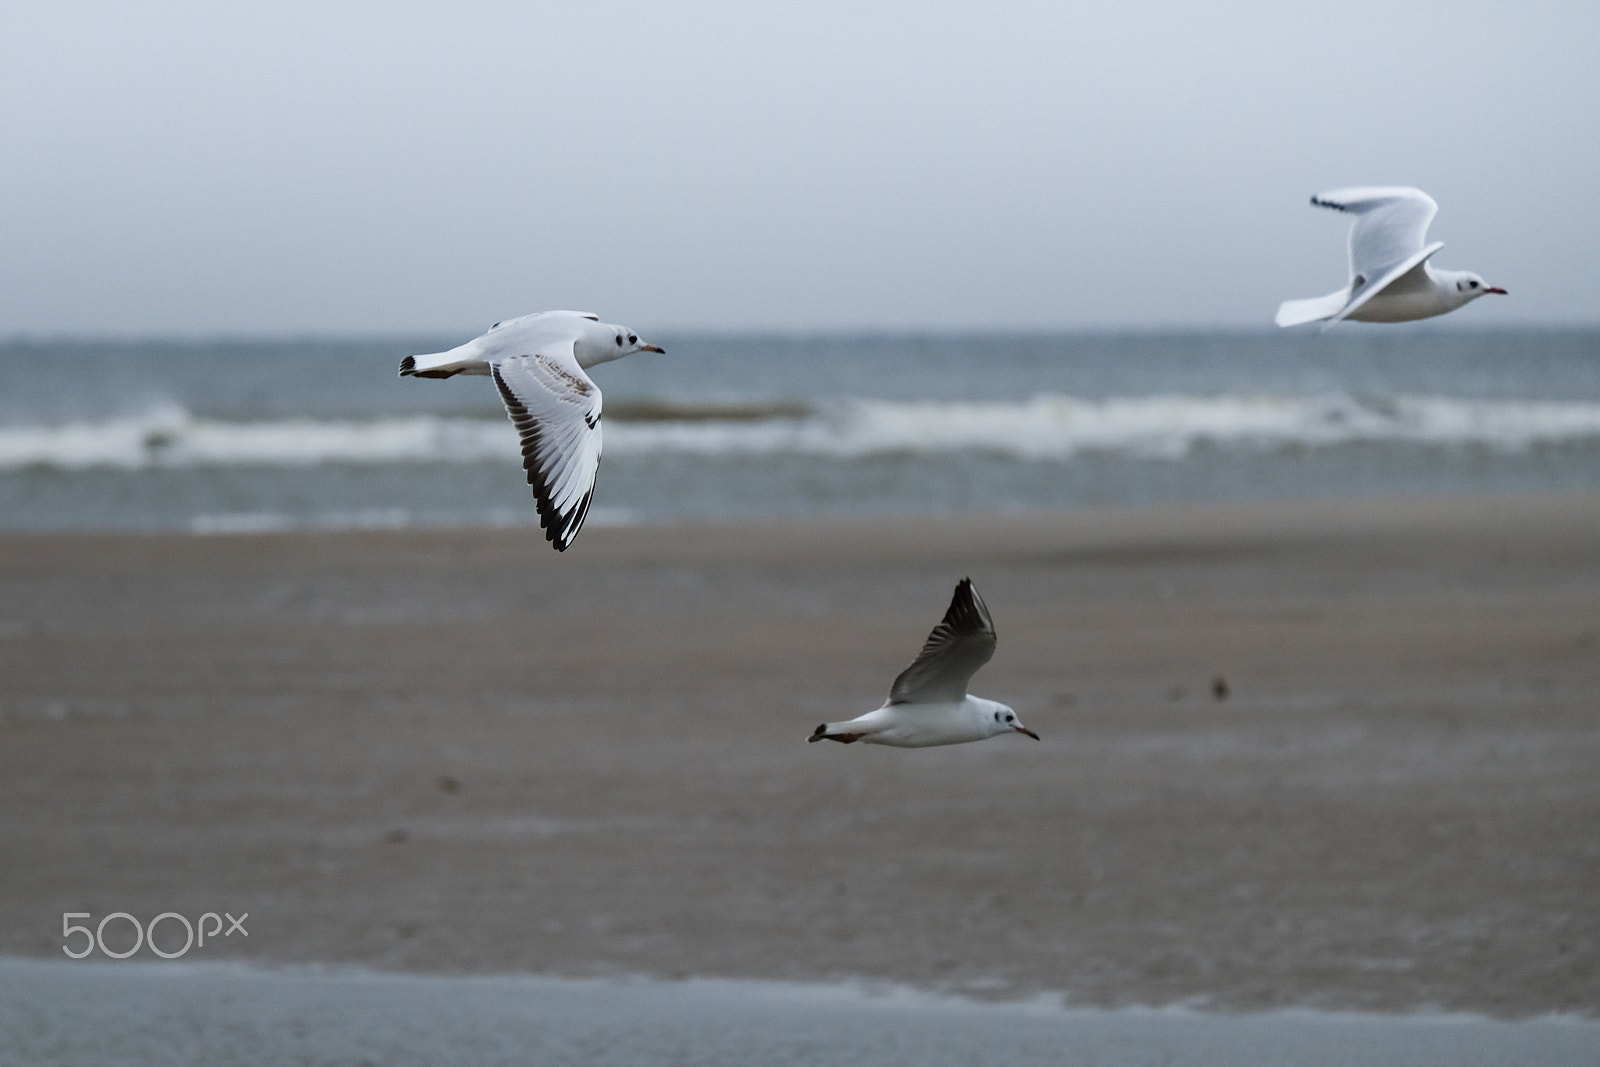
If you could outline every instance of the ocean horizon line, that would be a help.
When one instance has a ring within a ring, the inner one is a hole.
[[[939,338],[962,340],[1036,337],[1101,339],[1111,337],[1155,338],[1262,337],[1304,338],[1316,330],[1284,330],[1267,319],[1260,324],[1166,324],[1023,326],[999,328],[982,324],[939,326],[888,325],[784,326],[659,325],[651,328],[652,334],[734,341],[839,339],[848,340]],[[483,323],[405,328],[316,328],[258,329],[242,328],[129,331],[17,330],[0,333],[0,347],[92,344],[159,345],[337,343],[408,343],[417,338],[463,339],[488,327],[493,318]],[[1318,335],[1331,341],[1344,337],[1443,335],[1475,336],[1508,333],[1573,334],[1600,333],[1600,319],[1573,321],[1482,322],[1441,319],[1378,326],[1356,323],[1347,331]]]

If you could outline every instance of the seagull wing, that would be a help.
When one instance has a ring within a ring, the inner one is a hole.
[[[964,578],[957,586],[944,618],[933,630],[914,662],[895,679],[890,693],[889,704],[961,701],[966,696],[968,683],[975,672],[992,657],[996,644],[996,636],[988,610],[968,578]]]
[[[599,321],[593,313],[556,310],[533,313],[495,323],[472,343],[477,344],[486,358],[492,361],[541,349],[545,346],[569,342],[580,336],[587,322]]]
[[[602,395],[577,362],[570,335],[563,340],[545,343],[535,350],[509,356],[491,364],[492,376],[520,437],[528,482],[533,488],[542,527],[555,549],[565,551],[582,527],[591,502],[602,447],[601,428]]]
[[[1336,190],[1312,197],[1312,204],[1355,215],[1349,238],[1349,255],[1352,280],[1360,277],[1369,285],[1379,276],[1388,274],[1403,261],[1412,260],[1411,267],[1422,260],[1412,258],[1423,252],[1426,232],[1438,209],[1436,202],[1421,190],[1409,187],[1355,187]]]

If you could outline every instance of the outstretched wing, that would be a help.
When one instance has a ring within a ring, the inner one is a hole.
[[[591,502],[601,450],[601,392],[577,363],[571,338],[542,346],[536,351],[507,357],[492,364],[492,375],[510,417],[521,438],[524,470],[535,497],[541,524],[554,548],[565,551],[582,527]]]
[[[996,636],[988,610],[968,578],[963,578],[957,586],[944,618],[932,631],[923,648],[912,664],[895,679],[889,697],[890,704],[961,701],[966,695],[968,683],[975,672],[992,657],[996,644]]]
[[[1421,190],[1409,187],[1351,187],[1313,196],[1310,203],[1355,215],[1348,241],[1351,279],[1361,278],[1366,283],[1374,282],[1379,276],[1388,275],[1403,261],[1412,260],[1423,251],[1426,232],[1438,209],[1436,202]]]

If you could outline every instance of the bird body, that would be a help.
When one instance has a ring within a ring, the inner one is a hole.
[[[934,629],[913,664],[896,678],[886,704],[855,719],[818,725],[808,741],[833,740],[849,744],[857,741],[901,747],[928,747],[981,740],[1016,731],[1038,740],[1038,735],[1024,726],[1010,706],[966,693],[971,676],[992,656],[997,641],[988,610],[969,579],[964,578],[957,586],[944,618]]]
[[[491,376],[521,440],[524,466],[548,540],[558,550],[566,550],[584,523],[592,498],[601,450],[601,393],[585,369],[640,351],[662,352],[658,346],[644,343],[626,327],[600,323],[594,314],[566,311],[547,311],[500,322],[475,339],[444,352],[407,356],[400,364],[399,375],[443,379],[460,374]]]
[[[1354,215],[1349,238],[1350,281],[1340,290],[1322,297],[1282,302],[1274,319],[1280,327],[1325,320],[1330,326],[1346,319],[1371,322],[1414,321],[1447,313],[1489,293],[1505,295],[1506,290],[1488,285],[1474,272],[1434,269],[1429,262],[1444,242],[1423,243],[1426,231],[1438,209],[1436,202],[1421,190],[1408,187],[1350,187],[1312,197],[1312,204]]]
[[[492,364],[514,355],[522,355],[532,350],[570,346],[578,366],[584,369],[639,351],[661,351],[654,345],[638,345],[636,336],[625,327],[600,323],[593,313],[557,310],[536,313],[496,323],[480,336],[445,352],[410,356],[401,362],[400,376],[445,378],[460,374],[490,376]]]
[[[1014,710],[996,701],[966,695],[961,701],[894,705],[889,704],[851,720],[821,725],[809,740],[833,740],[849,743],[855,741],[899,747],[929,747],[984,739],[1014,730],[1038,737],[1016,722]]]

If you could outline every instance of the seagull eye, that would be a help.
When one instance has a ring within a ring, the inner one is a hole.
[[[628,337],[629,344],[637,344],[637,339],[636,335],[630,334]]]
[[[1009,721],[1014,721],[1014,715],[1007,714],[1006,717],[1006,721],[1011,722]]]
[[[1471,287],[1475,289],[1479,287],[1479,282],[1475,280],[1469,283]]]

